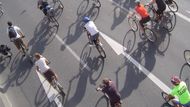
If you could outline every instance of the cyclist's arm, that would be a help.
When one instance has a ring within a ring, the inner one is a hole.
[[[47,65],[50,63],[49,60],[48,61],[45,57],[45,61]]]
[[[36,71],[40,72],[39,71],[39,67],[37,66],[36,66]]]
[[[20,28],[16,26],[14,26],[15,29],[18,33],[19,34],[21,35],[21,39],[23,37],[25,37],[24,34]]]

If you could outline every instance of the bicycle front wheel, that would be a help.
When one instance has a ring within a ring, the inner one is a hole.
[[[169,95],[165,92],[161,92],[161,94],[166,103],[168,103],[168,105],[170,105],[172,107],[174,106],[171,100],[169,100],[169,101],[165,98]]]
[[[164,26],[164,28],[165,28],[170,32],[175,28],[176,22],[176,16],[174,12],[172,11],[170,11],[163,14],[166,16],[166,22]]]
[[[190,66],[190,50],[185,50],[184,53],[184,58],[188,65],[189,64]]]
[[[172,1],[172,3],[167,4],[169,9],[174,12],[177,12],[178,11],[178,7],[177,3],[173,0]]]
[[[155,34],[151,29],[147,28],[145,28],[145,35],[148,40],[152,42],[156,42],[157,38]]]
[[[138,25],[136,21],[135,21],[132,17],[128,19],[129,26],[130,26],[132,30],[136,32],[138,29]]]
[[[96,47],[100,55],[104,58],[106,58],[106,54],[103,48],[103,47],[98,44],[97,43]]]

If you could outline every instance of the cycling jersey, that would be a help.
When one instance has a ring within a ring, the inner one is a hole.
[[[17,32],[22,30],[17,26],[10,26],[13,27],[16,33],[16,37],[12,39],[16,39],[21,37],[21,35]],[[9,29],[8,27],[7,32],[9,35]]]
[[[35,65],[39,67],[39,71],[42,73],[44,73],[49,69],[51,68],[46,64],[46,59],[43,57],[40,58],[40,59],[35,62]]]
[[[91,36],[93,36],[98,33],[99,33],[99,31],[93,21],[89,21],[89,22],[84,25],[84,26],[88,32],[89,32]]]
[[[186,104],[190,102],[190,94],[187,87],[186,83],[182,81],[181,83],[180,81],[180,84],[176,86],[175,85],[173,89],[172,89],[170,94],[173,96],[177,96],[179,98],[179,102],[182,104]]]
[[[147,11],[144,6],[145,5],[140,4],[140,5],[135,7],[136,12],[143,18],[145,18],[149,16],[148,12]]]

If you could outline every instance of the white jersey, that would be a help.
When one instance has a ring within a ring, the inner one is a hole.
[[[42,57],[40,59],[35,62],[35,66],[38,66],[39,67],[39,71],[43,74],[44,73],[49,69],[51,68],[46,64],[46,58]]]
[[[17,32],[22,30],[17,26],[12,26],[14,29],[16,33],[16,37],[12,39],[16,39],[21,37],[21,35]],[[9,35],[9,29],[8,27],[7,32]]]
[[[84,25],[84,26],[88,32],[89,32],[91,36],[93,36],[99,32],[99,31],[93,21],[89,21],[89,22]]]

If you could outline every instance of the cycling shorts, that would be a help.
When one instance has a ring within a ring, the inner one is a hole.
[[[54,78],[52,77],[56,77],[55,73],[50,69],[48,69],[44,74],[45,77],[48,81],[50,84],[52,82]]]
[[[190,106],[190,102],[186,104],[182,104],[178,101],[177,100],[173,100],[175,104],[181,105],[185,107],[189,107]]]
[[[149,15],[148,17],[142,18],[139,22],[142,27],[144,27],[144,24],[151,20]]]
[[[156,11],[157,14],[159,15],[163,14],[164,10],[165,12],[166,6],[161,6],[163,7],[158,7],[158,9]]]
[[[20,38],[18,38],[13,41],[13,42],[17,48],[18,49],[20,50],[21,46],[19,45],[23,45],[24,47],[24,43],[22,39]]]
[[[90,40],[94,42],[96,42],[99,37],[99,33],[94,34],[96,35],[90,36]]]

